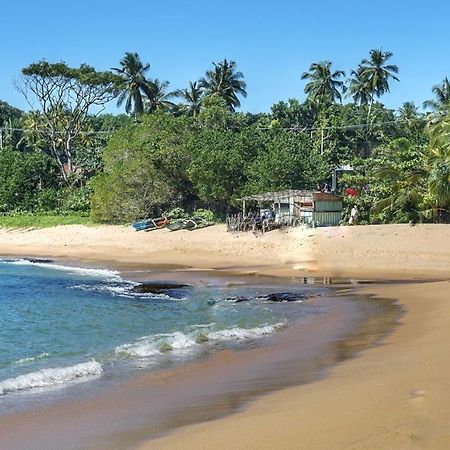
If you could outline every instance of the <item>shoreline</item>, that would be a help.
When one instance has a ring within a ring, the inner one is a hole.
[[[95,264],[123,270],[164,266],[181,270],[213,270],[245,275],[333,277],[337,278],[406,279],[447,279],[450,275],[450,225],[422,224],[412,227],[405,224],[395,225],[342,226],[311,229],[299,227],[281,231],[277,230],[264,234],[242,233],[227,233],[224,225],[217,225],[194,231],[171,232],[165,229],[148,232],[136,232],[125,226],[103,225],[92,227],[77,225],[68,225],[42,229],[0,229],[0,254],[7,256],[34,256],[54,258],[67,261],[77,260],[89,265]]]
[[[364,295],[396,299],[406,311],[399,326],[383,343],[331,369],[326,378],[304,385],[272,393],[253,401],[245,410],[216,421],[187,426],[159,439],[150,441],[141,448],[227,448],[231,445],[235,448],[418,448],[445,448],[450,436],[445,426],[450,419],[450,385],[445,376],[450,364],[445,359],[446,353],[442,343],[450,339],[450,307],[448,296],[450,285],[449,281],[437,281],[430,283],[411,283],[402,285],[358,286],[355,290]],[[175,259],[185,266],[243,274],[281,276],[327,276],[352,277],[358,272],[358,278],[385,279],[406,278],[410,280],[449,279],[450,255],[450,226],[401,226],[342,227],[314,230],[294,230],[281,236],[229,236],[222,240],[210,229],[209,235],[196,231],[198,238],[173,238],[146,252],[156,240],[145,235],[125,256],[122,252],[130,243],[119,240],[119,246],[101,244],[95,251],[89,248],[96,244],[66,240],[66,245],[40,246],[13,233],[15,243],[5,243],[8,234],[0,229],[0,253],[18,256],[46,256],[117,265],[125,268],[157,261],[163,264]],[[265,263],[256,265],[252,253],[233,265],[233,258],[245,251],[259,252]],[[218,257],[214,240],[229,246]],[[206,239],[206,248],[200,249],[195,244]],[[155,257],[165,246],[169,249],[165,254]],[[39,229],[33,239],[39,239]],[[240,243],[233,246],[233,239]]]
[[[393,285],[364,288],[358,291],[369,295],[396,298],[407,307],[398,327],[378,346],[364,351],[356,357],[333,367],[325,377],[312,383],[282,390],[256,400],[244,411],[216,421],[186,427],[159,439],[152,440],[140,446],[138,450],[165,449],[249,448],[254,449],[371,449],[378,448],[407,449],[446,449],[450,440],[448,421],[450,414],[450,381],[448,377],[448,354],[442,346],[450,337],[450,318],[442,312],[448,312],[448,294],[450,285],[448,281],[423,284]],[[422,299],[425,294],[432,304],[424,304]]]
[[[68,429],[63,438],[78,441],[72,448],[77,448],[93,445],[97,448],[133,448],[145,441],[175,431],[180,427],[229,416],[248,407],[255,399],[288,387],[311,382],[326,375],[330,367],[352,357],[354,353],[376,344],[382,334],[394,327],[394,307],[385,305],[377,312],[369,299],[356,299],[346,294],[338,294],[339,300],[334,294],[321,305],[329,308],[333,304],[332,311],[309,320],[303,324],[293,325],[271,337],[264,343],[249,347],[229,349],[224,348],[174,367],[135,373],[122,382],[100,390],[91,397],[85,395],[75,400],[69,392],[67,398],[0,418],[0,427],[5,430],[2,436],[3,447],[10,449],[29,447],[30,443],[24,436],[36,433],[50,422],[57,430],[67,428],[68,424],[79,430],[80,435],[73,435]],[[50,448],[52,443],[57,446],[64,445],[58,433],[48,431],[35,440],[44,444],[35,448]],[[181,409],[167,404],[165,397],[175,396],[185,406]],[[126,415],[114,411],[116,403],[126,411]],[[366,304],[372,311],[360,311],[361,304]],[[382,312],[388,313],[388,318],[376,319]],[[366,326],[375,318],[375,328]],[[258,379],[265,380],[262,384],[254,378],[256,372]],[[217,410],[211,417],[211,405]]]

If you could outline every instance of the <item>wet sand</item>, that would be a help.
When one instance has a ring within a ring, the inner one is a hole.
[[[212,423],[190,426],[162,439],[152,441],[140,448],[145,449],[227,449],[231,448],[268,449],[449,449],[450,431],[448,426],[450,415],[449,340],[450,342],[449,281],[426,284],[394,285],[364,288],[360,291],[399,299],[407,307],[400,326],[378,347],[365,351],[356,358],[334,367],[326,378],[310,384],[280,391],[256,401],[245,411]]]
[[[450,398],[450,362],[448,344],[450,337],[450,284],[447,280],[427,283],[372,285],[356,288],[360,294],[398,300],[405,312],[398,327],[382,343],[335,367],[323,378],[307,384],[275,392],[254,401],[244,410],[221,419],[184,427],[167,436],[143,444],[142,448],[155,449],[163,448],[202,449],[219,448],[274,449],[335,449],[349,448],[438,449],[449,448]],[[228,235],[220,225],[191,233],[187,232],[130,235],[129,230],[120,227],[76,228],[58,227],[52,230],[12,231],[0,230],[0,254],[37,255],[79,259],[96,264],[116,264],[131,268],[139,265],[176,262],[188,272],[191,267],[257,275],[264,274],[307,277],[312,275],[386,279],[405,278],[412,280],[450,278],[450,225],[388,225],[380,226],[293,230],[287,233],[274,232],[256,238],[251,235]],[[136,430],[127,423],[126,409],[123,416],[124,438],[117,436],[116,443],[125,447],[141,440],[151,432],[146,427]],[[69,414],[69,418],[89,412],[85,405]],[[63,436],[67,429],[58,425],[57,432]],[[101,410],[109,411],[106,403]],[[130,414],[136,411],[130,404]],[[33,433],[43,434],[36,428]]]
[[[311,299],[330,311],[305,323],[287,329],[254,348],[245,348],[239,351],[221,350],[198,361],[185,364],[180,367],[144,373],[133,377],[112,390],[103,391],[92,398],[83,398],[77,401],[70,400],[37,408],[27,412],[0,417],[0,425],[3,450],[16,449],[64,449],[106,448],[125,449],[140,445],[144,441],[185,425],[217,419],[243,409],[249,401],[267,393],[298,384],[311,382],[325,375],[328,368],[375,344],[393,326],[401,311],[390,302],[378,304],[366,299],[333,296]],[[226,283],[241,280],[227,277],[222,280]]]

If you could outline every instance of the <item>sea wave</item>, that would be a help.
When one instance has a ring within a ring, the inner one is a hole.
[[[86,381],[92,377],[102,374],[103,370],[101,364],[94,360],[87,362],[65,367],[49,368],[7,379],[0,382],[0,395],[24,390],[28,390],[59,385],[77,381],[81,381],[86,377]]]
[[[285,324],[281,322],[273,325],[265,325],[260,327],[250,328],[251,329],[246,328],[234,327],[227,329],[216,331],[211,332],[207,335],[210,340],[233,340],[252,339],[261,337],[265,335],[272,334],[285,325]]]
[[[36,361],[42,359],[46,358],[50,355],[47,353],[40,353],[29,357],[23,358],[13,362],[14,365],[22,365]]]
[[[49,262],[39,262],[31,259],[21,258],[19,259],[1,259],[0,261],[3,263],[18,265],[28,265],[69,272],[87,276],[92,277],[101,278],[110,280],[114,280],[118,281],[122,279],[117,271],[106,269],[90,268],[84,267],[68,266],[60,264]]]
[[[167,334],[160,334],[149,336],[145,336],[132,343],[121,345],[115,348],[115,355],[123,355],[140,358],[146,358],[161,354],[170,351],[185,350],[194,348],[203,343],[210,341],[220,341],[256,339],[273,333],[286,325],[283,321],[272,325],[264,325],[260,327],[248,328],[232,327],[227,329],[217,330],[210,330],[209,326],[214,324],[198,325],[189,328],[191,331],[186,333],[178,332]]]
[[[195,337],[181,332],[173,332],[175,333],[164,334],[160,334],[149,336],[145,336],[133,343],[121,345],[115,348],[115,352],[117,355],[124,354],[135,357],[148,357],[163,353],[168,351],[175,350],[187,349],[196,345]]]

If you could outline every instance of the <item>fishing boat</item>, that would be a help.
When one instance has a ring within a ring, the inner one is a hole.
[[[150,231],[163,228],[167,226],[170,222],[168,218],[166,217],[160,217],[153,219],[151,218],[140,221],[134,222],[132,223],[132,227],[137,231]]]
[[[178,219],[176,220],[171,222],[171,223],[167,225],[167,229],[168,229],[171,231],[177,231],[183,229],[184,229],[185,223],[187,219]]]
[[[169,224],[167,227],[170,231],[177,231],[183,229],[191,231],[194,230],[204,228],[208,226],[212,225],[212,223],[198,217],[194,217],[187,219],[179,219]]]

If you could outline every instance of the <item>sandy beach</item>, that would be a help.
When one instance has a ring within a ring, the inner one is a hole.
[[[193,232],[186,231],[170,232],[164,229],[147,233],[133,231],[129,226],[104,226],[90,227],[75,225],[69,225],[51,228],[14,230],[0,229],[0,254],[44,257],[81,260],[95,264],[112,264],[137,267],[166,264],[186,268],[228,270],[236,272],[287,275],[350,276],[380,278],[446,278],[450,271],[450,225],[377,225],[352,227],[298,228],[255,235],[251,233],[227,233],[224,225],[218,225]]]
[[[130,228],[113,226],[86,227],[70,226],[36,230],[0,230],[0,254],[62,258],[100,265],[115,265],[121,268],[171,264],[186,269],[212,269],[239,273],[293,276],[353,277],[361,279],[417,280],[417,283],[358,286],[355,291],[368,295],[399,300],[405,312],[398,327],[380,345],[334,367],[326,377],[314,382],[269,394],[251,403],[244,411],[210,422],[187,426],[159,439],[144,444],[142,449],[208,449],[212,448],[279,449],[442,449],[450,447],[450,381],[448,374],[450,363],[448,344],[450,333],[450,225],[383,225],[310,229],[292,229],[287,232],[275,231],[262,235],[226,233],[224,226],[219,225],[194,232],[182,231],[171,233],[165,230],[147,233],[135,233]]]

